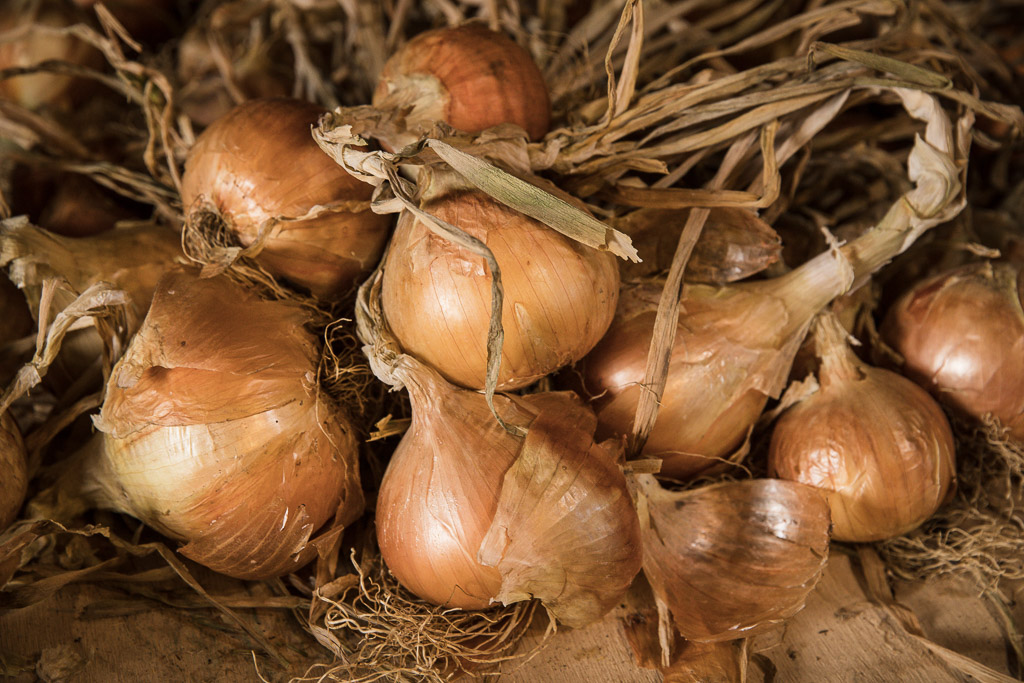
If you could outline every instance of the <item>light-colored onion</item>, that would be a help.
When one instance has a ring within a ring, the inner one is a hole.
[[[580,244],[476,191],[440,192],[422,202],[422,209],[488,244],[501,270],[504,299],[502,313],[504,339],[498,389],[520,388],[582,357],[597,343],[610,324],[617,300],[619,282],[615,256]],[[429,364],[452,382],[468,388],[484,388],[491,303],[491,278],[485,260],[437,235],[407,211],[401,216],[385,262],[382,294],[385,318],[405,351]]]
[[[650,474],[637,476],[644,549],[644,572],[659,601],[670,609],[677,631],[689,640],[718,641],[750,636],[772,627],[802,609],[807,597],[819,579],[827,561],[829,537],[829,512],[827,502],[815,488],[774,478],[717,484],[682,492],[665,491]]]
[[[201,208],[197,200],[209,202],[243,245],[253,244],[265,226],[273,224],[269,238],[256,260],[270,272],[325,298],[343,295],[377,264],[387,238],[389,218],[372,213],[368,208],[372,187],[352,177],[323,153],[314,141],[309,129],[325,111],[317,105],[296,100],[269,99],[244,102],[206,129],[189,152],[182,184],[182,199],[187,210]]]
[[[19,429],[10,414],[5,412],[0,415],[0,522],[0,534],[4,531],[17,517],[27,491],[28,481],[26,456],[25,449]]]
[[[456,388],[423,365],[404,355],[393,372],[409,388],[414,421],[394,453],[382,483],[377,506],[377,533],[383,560],[404,586],[431,603],[467,609],[481,609],[496,601],[509,603],[536,596],[563,622],[576,627],[597,620],[621,598],[640,566],[639,527],[623,474],[612,453],[592,439],[597,419],[572,393],[556,393],[494,397],[502,418],[529,430],[525,437],[510,435],[496,422],[481,394]]]
[[[820,389],[786,411],[776,423],[770,442],[769,467],[771,475],[819,487],[829,502],[835,540],[862,542],[880,540],[908,532],[932,516],[950,492],[955,472],[954,436],[943,411],[927,392],[901,375],[862,363],[845,344],[845,332],[832,316],[822,316],[816,326],[814,338],[821,363],[818,375]]]
[[[161,280],[144,324],[111,374],[102,411],[95,421],[101,432],[80,457],[75,484],[93,504],[131,514],[166,535],[186,543],[179,552],[217,571],[240,578],[258,579],[282,575],[307,563],[317,551],[313,534],[327,523],[331,534],[360,515],[363,504],[358,474],[356,438],[347,417],[315,386],[316,338],[304,328],[308,316],[298,305],[261,300],[224,278],[200,280],[189,274],[171,273]]]
[[[982,262],[954,269],[917,283],[889,310],[882,328],[883,338],[905,358],[904,373],[959,411],[977,419],[991,415],[1017,440],[1024,441],[1024,281],[1021,264]]]
[[[391,147],[399,147],[414,141],[435,123],[442,121],[461,131],[475,133],[502,123],[513,123],[523,128],[531,139],[537,140],[548,132],[550,117],[549,95],[542,75],[529,53],[503,34],[497,33],[479,24],[467,24],[459,27],[443,28],[425,32],[412,39],[389,59],[382,72],[373,99],[374,107],[391,110],[410,109],[405,118],[408,135],[400,140],[389,141]]]

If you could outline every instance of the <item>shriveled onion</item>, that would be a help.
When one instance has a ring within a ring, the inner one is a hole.
[[[309,130],[325,110],[311,103],[286,99],[267,99],[244,102],[206,129],[189,152],[182,184],[182,199],[185,206],[196,210],[200,199],[210,203],[245,247],[255,242],[263,229],[272,230],[264,248],[255,259],[273,274],[308,289],[319,297],[335,297],[346,292],[377,264],[387,237],[389,218],[370,212],[368,202],[373,188],[351,176],[320,151]]]
[[[640,566],[639,526],[624,477],[611,452],[593,441],[594,415],[573,395],[565,392],[494,398],[503,419],[530,429],[525,437],[511,435],[496,423],[482,395],[453,387],[428,368],[404,355],[393,372],[409,388],[414,421],[394,453],[381,486],[376,516],[379,546],[385,563],[404,586],[434,604],[470,609],[484,608],[494,601],[509,603],[536,596],[564,623],[577,627],[598,619],[622,597]]]
[[[413,141],[437,122],[442,121],[461,131],[475,133],[502,123],[513,123],[524,129],[532,140],[542,138],[548,130],[550,117],[549,95],[542,75],[529,53],[503,34],[492,31],[478,23],[423,32],[397,51],[385,65],[373,98],[374,106],[383,109],[409,109],[406,119],[407,137],[389,142],[394,148]]]
[[[991,415],[1017,440],[1024,441],[1024,282],[1020,264],[982,262],[957,268],[917,283],[890,309],[882,326],[883,338],[904,357],[906,374],[957,410],[978,419]]]
[[[713,485],[678,493],[664,490],[651,475],[637,476],[644,549],[644,572],[659,601],[670,609],[675,626],[684,638],[700,641],[721,641],[753,635],[774,626],[799,611],[819,579],[827,560],[829,537],[829,509],[824,497],[813,487],[775,479],[763,479]]]
[[[949,495],[956,468],[953,435],[944,413],[928,393],[901,375],[862,363],[845,344],[845,332],[832,316],[822,316],[815,329],[815,341],[821,362],[818,391],[786,411],[776,424],[771,439],[769,466],[772,475],[821,488],[831,508],[834,539],[860,542],[880,540],[908,532],[929,518]]]
[[[17,517],[27,491],[28,479],[25,449],[19,429],[10,414],[6,412],[0,414],[0,522],[0,533],[8,527]]]
[[[504,298],[502,316],[504,339],[498,389],[521,388],[585,355],[606,331],[615,311],[619,282],[614,256],[577,243],[537,221],[507,207],[477,190],[440,191],[422,202],[422,209],[488,244],[501,270]],[[382,295],[385,318],[405,351],[429,364],[452,382],[468,388],[484,388],[491,300],[491,276],[483,259],[437,235],[407,211],[401,215],[385,263]]]
[[[171,273],[161,280],[144,324],[111,374],[102,411],[95,421],[101,433],[83,453],[77,472],[78,486],[93,504],[131,514],[166,535],[186,543],[179,552],[217,571],[240,578],[257,579],[277,576],[301,567],[315,555],[314,533],[327,523],[348,524],[361,513],[363,505],[357,467],[356,439],[347,417],[314,384],[317,357],[315,337],[303,328],[308,315],[297,305],[262,300],[224,278],[200,280],[189,274]]]

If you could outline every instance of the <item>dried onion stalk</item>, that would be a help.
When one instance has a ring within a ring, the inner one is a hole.
[[[240,578],[257,579],[278,576],[301,567],[315,555],[317,540],[310,537],[326,523],[331,536],[362,513],[363,503],[358,474],[356,438],[346,416],[313,384],[318,357],[315,337],[304,329],[307,314],[296,305],[261,300],[224,278],[200,280],[189,274],[171,273],[161,280],[144,324],[111,375],[101,414],[95,421],[101,433],[83,450],[73,473],[63,483],[79,489],[92,504],[130,514],[166,535],[186,543],[179,552],[217,571]]]
[[[0,416],[0,522],[0,534],[17,518],[28,488],[28,477],[25,447],[19,430],[13,418],[5,411]]]

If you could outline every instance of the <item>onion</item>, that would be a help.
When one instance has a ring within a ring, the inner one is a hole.
[[[118,221],[125,221],[140,218],[129,209],[120,203],[109,193],[88,177],[77,173],[56,172],[40,167],[16,167],[12,179],[13,214],[28,214],[33,223],[56,233],[71,237],[85,237],[112,229]]]
[[[917,283],[889,310],[882,327],[883,338],[905,358],[904,372],[939,398],[964,414],[980,419],[991,416],[1016,440],[1024,441],[1024,281],[1021,275],[1021,264],[981,262],[954,269]]]
[[[504,339],[498,383],[499,390],[523,387],[582,357],[597,343],[610,324],[617,300],[619,281],[614,256],[583,245],[477,191],[438,189],[431,184],[432,192],[420,204],[424,211],[456,226],[487,244],[499,265],[504,293],[502,316]],[[437,369],[448,380],[467,388],[484,388],[491,303],[491,276],[483,259],[437,235],[408,212],[402,213],[385,262],[382,295],[385,318],[404,350]]]
[[[789,409],[779,419],[772,434],[768,469],[774,476],[822,488],[830,506],[835,540],[862,542],[880,540],[909,532],[930,517],[950,493],[955,470],[954,442],[951,428],[941,409],[922,388],[898,374],[864,364],[847,348],[845,331],[832,315],[821,316],[814,335],[820,362],[818,391]]]
[[[311,535],[326,523],[347,524],[361,513],[363,504],[358,475],[356,438],[346,416],[313,384],[318,359],[315,337],[303,328],[308,316],[298,305],[260,300],[224,278],[199,279],[184,273],[171,273],[161,280],[144,324],[111,374],[102,410],[95,422],[101,432],[80,455],[76,470],[64,480],[79,489],[92,504],[130,514],[164,534],[186,543],[179,552],[209,568],[237,578],[264,579],[296,570],[315,556],[316,544]]]
[[[51,0],[15,0],[4,3],[0,11],[0,33],[18,30],[26,32],[21,39],[0,43],[0,69],[33,66],[49,60],[58,60],[81,66],[98,66],[101,62],[100,54],[86,43],[71,35],[62,35],[31,29],[33,25],[60,29],[84,21],[85,16],[68,3]],[[17,76],[0,81],[0,97],[12,100],[30,109],[49,107],[66,108],[85,94],[79,78],[53,72],[40,72],[35,74]]]
[[[455,388],[410,356],[401,356],[392,373],[409,389],[413,412],[413,423],[395,451],[381,485],[376,518],[379,545],[384,562],[405,587],[434,604],[469,609],[482,609],[498,599],[506,604],[532,597],[540,598],[563,623],[578,627],[598,619],[622,597],[640,566],[639,525],[623,474],[610,451],[592,441],[597,419],[569,392],[495,397],[496,407],[506,421],[530,428],[525,438],[508,433],[495,421],[482,394]]]
[[[549,95],[542,75],[529,53],[503,34],[494,32],[479,24],[467,24],[462,26],[428,31],[416,36],[391,57],[384,66],[373,99],[374,107],[389,110],[410,109],[405,119],[409,136],[387,143],[394,149],[412,142],[441,120],[461,131],[475,133],[502,123],[513,123],[524,129],[530,139],[536,140],[547,134],[550,118]]]
[[[827,504],[816,489],[801,484],[774,479],[724,483],[681,492],[666,491],[649,474],[636,477],[639,490],[638,508],[643,532],[644,572],[659,602],[668,607],[678,632],[688,640],[721,641],[753,635],[772,627],[799,611],[820,577],[827,561],[829,537],[829,513]]]
[[[0,475],[0,534],[16,519],[27,492],[28,479],[25,449],[20,432],[12,417],[6,411],[0,414]]]
[[[320,151],[309,130],[325,110],[316,105],[292,99],[251,100],[235,108],[204,131],[188,154],[182,186],[182,199],[185,206],[196,210],[200,198],[211,204],[244,246],[252,245],[265,227],[271,229],[270,236],[256,260],[271,273],[307,289],[319,297],[337,297],[350,290],[357,280],[376,266],[387,237],[388,217],[370,213],[369,203],[372,187],[352,177]]]

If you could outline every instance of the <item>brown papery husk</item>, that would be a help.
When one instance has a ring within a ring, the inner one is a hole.
[[[449,189],[450,175],[429,183],[420,206],[424,211],[450,223],[486,243],[500,266],[504,296],[502,314],[504,337],[497,387],[501,390],[519,389],[584,356],[608,329],[617,303],[619,282],[615,256],[581,244],[475,190]],[[429,364],[451,382],[467,388],[483,389],[485,382],[491,303],[491,277],[484,259],[436,234],[409,212],[403,212],[385,260],[382,293],[384,315],[404,351]]]
[[[377,518],[378,539],[384,561],[405,587],[432,603],[479,610],[494,601],[509,603],[536,597],[562,622],[578,627],[598,619],[621,598],[640,565],[639,530],[624,478],[612,455],[593,442],[594,416],[569,392],[494,397],[498,413],[509,423],[530,428],[525,438],[509,434],[495,421],[482,395],[453,387],[423,365],[404,355],[395,366],[395,374],[409,389],[413,407],[413,423],[396,450],[379,491]]]
[[[687,281],[708,284],[723,284],[744,279],[760,272],[779,260],[782,250],[782,244],[779,235],[752,211],[738,208],[716,207],[711,209],[706,223],[687,263],[684,277]],[[641,257],[641,263],[619,262],[620,271],[624,280],[634,280],[668,270],[675,247],[691,210],[668,208],[640,208],[613,222],[615,227],[630,236]]]
[[[369,211],[372,187],[352,177],[321,152],[308,130],[326,110],[314,104],[292,99],[261,99],[244,102],[206,129],[189,151],[182,183],[182,199],[191,221],[202,220],[192,209],[213,213],[224,222],[243,247],[261,243],[263,248],[254,258],[272,274],[308,290],[320,298],[337,298],[350,291],[377,263],[384,249],[390,218]]]
[[[829,510],[824,497],[813,487],[772,478],[715,484],[683,492],[672,492],[662,488],[652,475],[638,475],[636,479],[644,549],[644,572],[658,600],[669,608],[680,635],[694,641],[723,641],[749,636],[769,629],[803,609],[807,597],[819,579],[827,561],[829,537]]]
[[[6,410],[0,417],[0,489],[0,534],[17,518],[28,489],[28,474],[25,448],[18,425]]]
[[[355,434],[344,413],[313,385],[318,357],[315,338],[304,329],[308,315],[296,305],[260,300],[224,278],[200,280],[187,273],[171,273],[161,280],[147,319],[111,375],[101,413],[95,421],[101,433],[80,452],[74,475],[64,475],[64,486],[77,487],[92,504],[129,513],[168,536],[186,542],[180,553],[223,574],[248,579],[271,578],[299,568],[316,554],[315,532],[328,522],[332,534],[361,514],[363,503],[357,467]]]
[[[834,540],[861,542],[873,541],[904,534],[927,520],[952,493],[956,469],[953,433],[939,405],[920,387],[895,372],[869,366],[858,359],[846,344],[846,333],[834,316],[827,314],[818,317],[813,336],[821,362],[818,374],[819,390],[783,413],[775,425],[769,451],[769,475],[821,488],[830,505]]]
[[[883,339],[904,357],[903,372],[961,413],[980,421],[990,415],[1005,427],[1012,438],[1024,443],[1024,283],[1021,264],[985,261],[960,267],[917,283],[889,309],[882,327]]]

